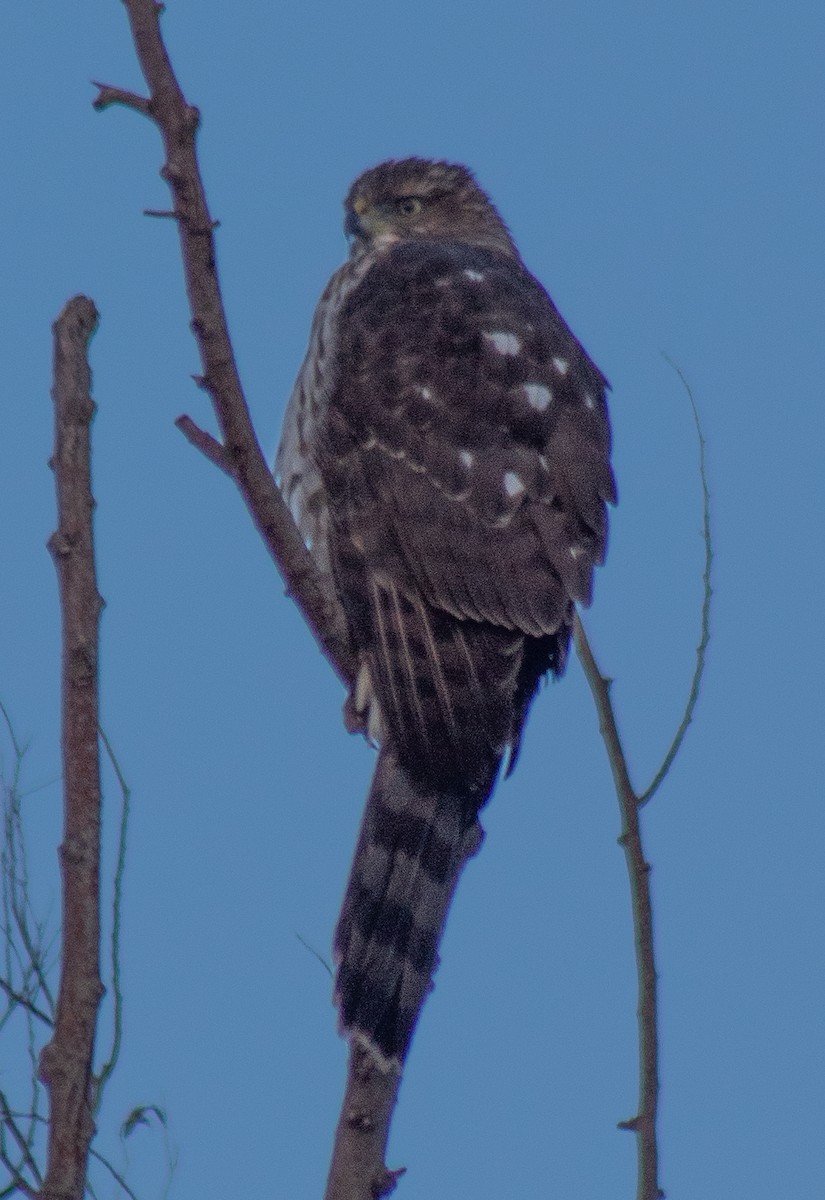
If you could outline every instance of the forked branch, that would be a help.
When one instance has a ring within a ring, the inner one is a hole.
[[[99,84],[95,107],[101,110],[118,103],[152,119],[161,133],[166,157],[161,173],[172,191],[174,216],[178,225],[192,327],[201,355],[202,373],[197,382],[210,395],[222,439],[218,441],[186,415],[176,421],[181,431],[208,459],[235,480],[255,524],[323,654],[346,685],[352,684],[355,672],[351,650],[331,616],[315,566],[281,496],[257,440],[240,380],[228,331],[216,268],[215,223],[209,212],[195,150],[199,112],[185,100],[169,60],[160,32],[160,7],[152,0],[124,0],[138,58],[149,92],[148,99],[109,84]],[[372,1200],[391,1191],[396,1177],[382,1162],[399,1080],[369,1069],[362,1051],[353,1046],[329,1184],[330,1196]]]
[[[658,1183],[657,1117],[659,1092],[658,1067],[658,994],[649,863],[645,859],[640,822],[641,808],[650,801],[672,768],[692,719],[702,683],[710,634],[710,612],[712,596],[711,570],[713,555],[709,491],[706,468],[705,441],[694,398],[682,371],[672,363],[688,394],[698,437],[700,478],[702,490],[704,561],[700,640],[696,652],[696,663],[681,721],[660,766],[648,788],[640,794],[633,788],[610,694],[610,680],[602,674],[593,654],[580,619],[577,614],[574,629],[575,643],[595,704],[619,803],[622,827],[619,843],[624,847],[630,886],[638,983],[639,1101],[637,1116],[620,1123],[620,1127],[637,1133],[637,1200],[660,1200],[664,1195]]]
[[[321,650],[346,685],[355,677],[351,650],[332,619],[316,569],[276,485],[256,437],[235,362],[217,274],[214,235],[216,224],[209,212],[196,154],[199,111],[185,100],[163,44],[159,21],[161,7],[152,0],[124,0],[138,58],[149,92],[149,98],[103,83],[93,104],[100,110],[119,103],[153,120],[162,137],[166,158],[161,173],[173,195],[173,216],[177,219],[192,328],[199,348],[203,372],[198,382],[209,393],[221,434],[219,443],[185,415],[177,423],[188,439],[235,480],[253,520],[285,582],[287,591],[298,605]]]

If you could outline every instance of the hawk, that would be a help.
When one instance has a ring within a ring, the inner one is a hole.
[[[525,267],[507,227],[471,172],[462,165],[412,158],[381,163],[356,179],[344,203],[350,256],[326,286],[314,317],[307,351],[287,411],[275,469],[283,494],[326,583],[332,609],[356,653],[359,669],[348,712],[380,750],[335,938],[336,996],[343,1030],[371,1048],[380,1062],[402,1064],[435,968],[441,933],[460,870],[482,841],[478,814],[489,798],[503,762],[512,770],[530,703],[543,676],[565,670],[575,605],[590,603],[594,567],[605,560],[608,502],[616,502],[605,379],[566,325],[546,291]]]

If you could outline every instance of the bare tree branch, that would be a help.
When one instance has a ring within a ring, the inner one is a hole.
[[[640,1063],[640,1088],[638,1114],[631,1119],[620,1123],[619,1127],[636,1132],[638,1161],[637,1178],[637,1200],[660,1200],[664,1195],[658,1184],[657,1116],[659,1087],[658,1076],[658,1005],[649,863],[645,859],[639,822],[639,799],[631,785],[625,757],[610,698],[610,681],[602,675],[593,655],[580,619],[576,614],[574,630],[576,648],[597,708],[601,733],[606,746],[620,808],[622,827],[620,843],[624,847],[630,883],[638,982],[638,1005],[637,1009]]]
[[[225,473],[232,476],[233,471],[231,462],[224,448],[219,441],[196,425],[188,415],[181,415],[175,422],[176,426],[189,442],[197,448],[206,457]]]
[[[89,1148],[93,1132],[92,1062],[98,1006],[103,993],[99,960],[100,925],[99,892],[101,801],[98,737],[98,629],[102,606],[95,575],[90,457],[90,429],[94,411],[87,354],[89,342],[98,322],[93,302],[82,295],[69,301],[54,326],[54,364],[55,448],[52,464],[57,488],[58,527],[48,543],[58,575],[63,635],[62,678],[62,747],[64,798],[64,832],[59,854],[63,879],[63,907],[61,970],[54,1035],[40,1056],[40,1074],[49,1092],[50,1110],[47,1170],[41,1200],[83,1200]]]
[[[125,89],[115,87],[93,80],[92,85],[98,88],[98,95],[94,103],[95,108],[101,111],[108,107],[116,104],[128,107],[141,114],[151,118],[150,101],[145,98]]]
[[[285,581],[287,593],[296,601],[323,654],[348,687],[354,678],[354,660],[345,636],[332,617],[315,566],[281,496],[255,436],[232,349],[216,269],[216,255],[213,232],[216,225],[209,212],[196,155],[199,112],[186,101],[174,73],[162,39],[159,22],[162,7],[153,0],[124,0],[138,59],[149,90],[149,99],[107,84],[101,84],[94,105],[98,110],[119,103],[151,118],[161,133],[167,158],[160,173],[171,189],[175,216],[178,226],[193,329],[203,365],[201,384],[210,395],[222,437],[221,454],[211,438],[186,416],[177,421],[190,441],[234,478],[255,524]]]
[[[638,1171],[637,1200],[657,1200],[664,1195],[658,1184],[657,1112],[658,1108],[658,999],[649,865],[644,854],[639,818],[640,809],[649,802],[666,777],[682,745],[694,713],[704,673],[710,633],[710,613],[712,597],[711,572],[713,553],[709,491],[706,469],[705,440],[691,388],[680,369],[667,358],[682,381],[691,404],[699,444],[699,468],[703,497],[703,537],[705,552],[700,640],[696,653],[696,663],[683,716],[660,767],[645,793],[638,794],[632,786],[610,695],[610,680],[603,676],[595,660],[579,616],[575,618],[574,635],[577,652],[594,699],[619,802],[622,824],[620,844],[624,847],[630,884],[638,981],[638,1018],[640,1069],[639,1114],[619,1126],[637,1133]]]
[[[397,1069],[380,1070],[371,1053],[352,1040],[350,1050],[347,1084],[336,1134],[325,1200],[377,1200],[392,1193],[403,1170],[391,1171],[383,1165],[392,1114],[397,1097],[401,1076]]]

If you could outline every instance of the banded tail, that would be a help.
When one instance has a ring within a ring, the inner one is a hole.
[[[343,1032],[360,1037],[387,1063],[403,1063],[437,963],[439,944],[452,897],[464,864],[479,849],[483,834],[476,814],[491,792],[496,772],[492,769],[484,795],[476,787],[471,795],[450,794],[415,780],[387,747],[379,755],[334,942],[337,969],[335,993]]]

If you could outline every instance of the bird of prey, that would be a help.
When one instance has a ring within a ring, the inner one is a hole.
[[[359,670],[348,705],[350,717],[380,749],[334,943],[337,970],[335,990],[343,1029],[371,1049],[379,1062],[402,1064],[435,968],[440,937],[460,870],[482,840],[478,814],[489,798],[503,763],[512,770],[530,703],[544,674],[564,672],[576,603],[590,603],[594,569],[606,556],[607,504],[616,501],[605,379],[569,329],[541,284],[529,273],[499,212],[465,166],[409,157],[379,164],[356,179],[344,203],[350,255],[324,290],[313,320],[308,349],[289,404],[276,464],[279,485],[320,571],[335,618],[355,652]]]

